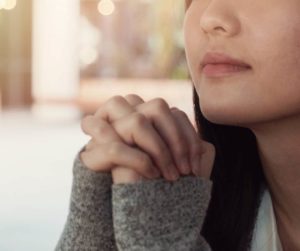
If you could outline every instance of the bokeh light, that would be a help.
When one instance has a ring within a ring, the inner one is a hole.
[[[105,15],[110,15],[114,12],[115,8],[115,4],[110,0],[101,0],[98,5],[98,10],[100,13],[101,14],[107,16]]]
[[[15,0],[0,0],[0,9],[10,10],[16,7],[17,1]]]
[[[0,0],[0,9],[3,9],[6,3],[6,0]]]

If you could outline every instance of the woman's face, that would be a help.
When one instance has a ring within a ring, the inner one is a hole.
[[[186,54],[190,74],[199,97],[200,107],[203,114],[208,120],[215,123],[245,126],[258,123],[266,122],[292,115],[300,114],[300,0],[243,0],[239,1],[233,0],[192,0],[187,9],[184,22],[184,35]],[[222,77],[209,77],[205,75],[199,65],[207,51],[214,52],[221,52],[245,62],[251,66],[250,70]]]

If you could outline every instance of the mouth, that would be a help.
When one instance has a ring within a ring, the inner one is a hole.
[[[239,59],[234,58],[227,55],[223,53],[214,52],[210,52],[206,53],[201,62],[200,66],[200,70],[208,77],[220,77],[227,76],[239,73],[244,73],[250,70],[252,67],[248,64]]]
[[[249,66],[244,66],[238,65],[226,64],[222,63],[224,64],[206,64],[202,69],[203,74],[208,77],[219,77],[228,76],[239,73],[245,73],[245,72],[250,70],[252,68]]]

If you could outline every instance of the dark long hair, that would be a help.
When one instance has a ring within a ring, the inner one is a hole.
[[[201,112],[199,105],[199,98],[194,87],[193,92],[193,96],[195,119],[199,135],[205,140],[213,144],[216,149],[216,155],[213,170],[211,176],[213,183],[212,196],[202,230],[202,234],[210,245],[213,251],[244,251],[249,250],[262,193],[264,191],[266,183],[257,149],[257,145],[255,136],[250,129],[239,127],[216,124],[212,123],[205,118]]]

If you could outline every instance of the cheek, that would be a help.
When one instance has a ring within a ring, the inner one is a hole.
[[[268,32],[258,40],[261,46],[255,48],[255,55],[260,55],[257,62],[255,76],[261,88],[260,88],[266,100],[269,100],[269,104],[274,104],[276,100],[278,101],[287,100],[282,104],[300,100],[300,31],[299,27],[300,21],[298,16],[291,25],[290,20],[288,24],[286,20],[277,25],[273,26],[273,29]]]
[[[189,31],[188,30],[185,34],[185,49],[186,57],[190,73],[193,74],[195,67],[196,61],[197,47],[199,44],[197,45],[197,37],[194,35]]]
[[[284,2],[278,3],[277,8],[271,9],[273,10],[266,15],[252,20],[254,21],[249,25],[248,35],[250,43],[248,43],[253,59],[256,71],[262,75],[266,70],[268,74],[272,74],[267,77],[271,77],[274,75],[278,75],[282,78],[300,72],[296,69],[300,66],[299,62],[300,54],[300,17],[299,13],[300,7],[300,1],[293,3],[293,0],[288,4]]]
[[[192,79],[195,79],[195,74],[198,69],[197,69],[201,59],[202,55],[205,50],[204,45],[205,44],[204,37],[201,33],[200,29],[196,27],[195,20],[192,20],[192,18],[188,17],[185,18],[184,27],[184,44],[187,62],[190,74],[191,74]]]

